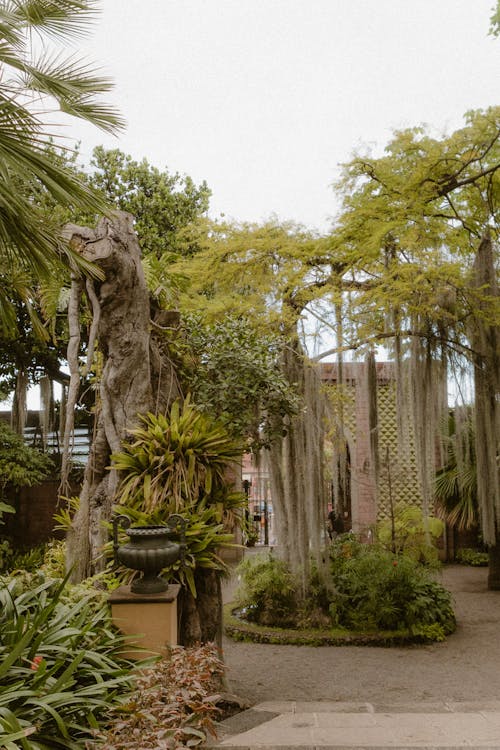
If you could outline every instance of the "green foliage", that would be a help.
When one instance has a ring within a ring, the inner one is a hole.
[[[497,37],[500,36],[500,2],[497,2],[495,6],[492,9],[492,14],[490,18],[490,34]]]
[[[450,594],[433,578],[428,569],[412,558],[404,555],[394,555],[375,546],[354,544],[341,538],[332,545],[331,557],[332,581],[335,592],[330,605],[330,613],[335,623],[354,630],[396,630],[404,628],[414,633],[419,632],[419,628],[436,623],[443,627],[447,633],[454,630],[454,617]]]
[[[114,712],[109,728],[97,736],[107,750],[127,750],[137,746],[137,737],[145,747],[191,747],[206,743],[209,735],[215,736],[214,721],[220,713],[217,704],[223,671],[223,666],[215,646],[209,644],[189,649],[173,647],[168,656],[142,672],[137,682],[137,689],[121,710]]]
[[[131,431],[133,442],[124,444],[122,451],[112,456],[114,466],[122,472],[123,479],[118,492],[119,504],[114,510],[129,516],[136,525],[165,525],[171,513],[180,513],[186,521],[186,549],[184,558],[166,570],[170,576],[189,586],[192,594],[196,595],[194,574],[197,567],[224,570],[225,566],[218,554],[218,548],[232,545],[233,535],[227,531],[240,521],[239,511],[245,500],[243,493],[230,492],[226,475],[229,464],[240,458],[243,450],[241,444],[233,439],[222,426],[196,410],[187,397],[182,406],[177,402],[173,404],[169,415],[148,415],[142,418],[143,427]]]
[[[483,111],[468,112],[464,127],[441,139],[432,138],[423,127],[396,132],[380,158],[374,158],[369,154],[360,154],[345,167],[343,179],[338,186],[344,198],[344,207],[332,240],[348,272],[370,274],[370,284],[360,285],[359,294],[352,300],[343,331],[356,347],[362,341],[376,341],[379,335],[387,343],[389,335],[400,334],[403,347],[409,346],[413,335],[425,339],[429,347],[446,347],[450,356],[467,353],[462,347],[468,339],[467,322],[473,315],[485,315],[480,309],[477,295],[470,290],[469,275],[478,241],[488,225],[495,226],[499,157],[498,125],[500,108],[493,107]],[[498,306],[490,294],[487,301],[488,315],[498,316]]]
[[[5,539],[0,542],[0,574],[10,569],[10,561],[14,553],[11,545],[8,540]]]
[[[31,198],[42,189],[59,205],[95,212],[106,210],[105,202],[69,169],[50,157],[45,148],[51,143],[47,130],[53,131],[53,109],[84,120],[112,133],[124,124],[113,108],[100,101],[100,96],[111,88],[110,82],[76,56],[61,54],[67,43],[84,33],[95,12],[94,0],[60,0],[56,3],[48,3],[41,0],[21,0],[13,4],[4,0],[0,5],[0,22],[2,29],[0,60],[3,72],[0,94],[0,160],[2,164],[0,238],[0,333],[9,334],[17,327],[13,299],[21,299],[28,308],[32,298],[33,280],[49,279],[54,270],[70,264],[90,272],[92,267],[62,242],[55,220]]]
[[[6,541],[0,542],[0,574],[10,574],[17,572],[33,573],[40,571],[48,578],[63,578],[65,574],[65,541],[53,540],[49,542],[40,544],[30,549],[17,550],[13,549],[10,543]]]
[[[224,486],[227,467],[233,461],[240,458],[242,453],[242,445],[230,437],[224,428],[196,409],[187,397],[182,406],[178,401],[173,404],[169,416],[148,414],[140,417],[143,426],[130,432],[133,442],[124,444],[121,452],[112,455],[113,466],[124,474],[119,492],[120,504],[138,508],[145,512],[152,512],[158,507],[168,505],[172,512],[180,512],[184,507],[210,497]]]
[[[448,523],[460,530],[470,529],[479,523],[479,513],[477,491],[477,473],[473,419],[473,415],[470,409],[461,409],[457,407],[450,416],[448,428],[449,434],[447,441],[447,460],[445,465],[437,472],[435,480],[435,497]]]
[[[53,518],[55,522],[54,530],[59,530],[66,533],[71,529],[73,518],[80,505],[80,500],[79,496],[75,496],[69,497],[61,496],[61,500],[66,504],[60,506],[58,510],[54,514]]]
[[[260,332],[249,318],[225,316],[223,320],[212,323],[204,323],[199,315],[188,315],[183,318],[182,333],[175,342],[181,362],[180,374],[189,387],[196,405],[204,411],[217,416],[231,434],[250,438],[260,446],[259,432],[266,445],[276,436],[276,429],[281,434],[283,417],[295,414],[298,408],[298,395],[285,377],[280,366],[283,343],[282,339],[273,334]]]
[[[180,295],[180,306],[183,311],[199,311],[206,320],[223,320],[226,316],[239,317],[256,322],[261,330],[289,331],[291,325],[295,331],[298,315],[310,300],[324,295],[324,287],[328,272],[319,267],[323,261],[327,264],[332,260],[326,242],[300,225],[272,219],[262,224],[209,222],[199,225],[200,235],[196,238],[200,248],[196,254],[179,259],[174,270],[190,281],[185,293]],[[330,258],[324,260],[326,252]]]
[[[489,564],[489,556],[488,552],[470,548],[464,548],[458,550],[455,557],[457,563],[478,567],[487,567]]]
[[[12,431],[4,422],[0,420],[0,496],[4,491],[6,486],[11,485],[17,488],[24,486],[29,486],[39,483],[49,474],[52,464],[49,458],[38,451],[25,445],[23,438]]]
[[[100,722],[105,721],[111,708],[121,703],[132,688],[131,664],[119,656],[125,641],[113,631],[104,594],[84,587],[68,588],[64,581],[46,579],[41,575],[24,574],[0,579],[0,744],[9,750],[44,750],[51,748],[74,750],[84,747],[85,741],[92,737]]]
[[[389,519],[385,519],[377,524],[376,531],[377,538],[383,548],[391,551],[396,554],[402,554],[412,557],[418,561],[435,564],[439,561],[435,544],[442,534],[444,529],[443,521],[433,516],[425,517],[421,509],[401,502],[394,507],[394,523]]]
[[[1,525],[5,522],[1,519],[5,513],[15,513],[15,508],[12,506],[8,504],[1,501],[0,502],[0,525]]]
[[[133,215],[135,219],[135,227],[144,256],[153,255],[158,258],[176,252],[195,252],[195,246],[187,247],[180,240],[180,231],[193,222],[207,210],[211,192],[204,181],[198,188],[191,178],[162,171],[148,163],[145,158],[139,163],[117,149],[107,150],[98,146],[94,151],[91,166],[94,170],[89,179],[92,185],[103,193],[108,203]]]
[[[280,627],[288,627],[296,622],[297,612],[297,600],[296,583],[294,578],[283,561],[272,555],[252,555],[241,562],[237,569],[237,575],[241,577],[242,588],[238,590],[237,599],[241,614],[247,620],[263,625],[270,625]]]
[[[356,632],[371,633],[376,631],[403,632],[429,640],[438,640],[454,630],[455,621],[450,594],[433,578],[429,570],[410,557],[393,554],[374,545],[363,545],[351,535],[342,535],[334,541],[331,548],[330,569],[326,576],[313,568],[306,597],[302,596],[297,582],[283,562],[272,557],[252,556],[239,565],[238,571],[242,578],[242,587],[237,594],[240,616],[249,621],[268,626],[296,628],[342,628]]]

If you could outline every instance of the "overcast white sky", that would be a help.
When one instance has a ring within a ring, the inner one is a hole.
[[[325,231],[336,208],[331,187],[339,163],[348,160],[354,149],[367,142],[383,148],[393,129],[427,123],[440,133],[458,128],[465,111],[499,103],[500,69],[500,42],[487,35],[493,0],[101,0],[102,12],[90,38],[80,47],[114,79],[117,87],[109,99],[119,106],[129,125],[125,133],[116,139],[74,123],[66,134],[82,140],[82,154],[86,160],[96,144],[117,147],[138,159],[145,157],[156,166],[190,175],[197,183],[205,178],[213,192],[211,212],[242,220],[262,220],[274,212],[282,219],[291,219]]]

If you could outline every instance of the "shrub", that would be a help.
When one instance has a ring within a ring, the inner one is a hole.
[[[4,422],[0,420],[0,497],[4,496],[5,488],[9,485],[18,488],[24,486],[30,486],[43,480],[49,473],[53,466],[51,459],[40,451],[25,444],[23,438],[12,430]],[[8,512],[3,506],[2,511]]]
[[[196,596],[195,569],[215,569],[225,573],[226,567],[219,555],[220,548],[234,545],[233,528],[241,522],[241,509],[245,502],[245,494],[230,491],[227,475],[228,466],[241,457],[243,446],[229,434],[223,426],[197,410],[187,397],[182,406],[177,401],[173,405],[169,415],[141,415],[141,427],[130,432],[131,442],[124,442],[121,451],[112,455],[114,466],[123,476],[118,493],[119,505],[115,506],[115,512],[129,517],[135,525],[165,525],[171,514],[181,514],[186,522],[186,552],[183,562],[179,561],[166,570],[166,577],[188,587],[192,595]],[[130,570],[123,575],[130,577]]]
[[[384,548],[396,554],[402,554],[429,565],[438,565],[438,555],[436,544],[444,529],[444,524],[442,520],[432,516],[425,518],[420,508],[402,503],[398,503],[394,510],[394,524],[389,520],[380,521],[377,525],[376,532],[377,539]]]
[[[25,550],[15,550],[9,542],[5,541],[0,544],[0,573],[10,574],[16,571],[32,573],[42,570],[48,578],[63,578],[65,574],[65,542],[61,540],[53,540]]]
[[[110,708],[123,700],[132,688],[131,663],[119,656],[125,640],[114,631],[102,593],[85,587],[67,587],[65,581],[45,579],[43,575],[30,575],[25,573],[0,580],[0,745],[10,750],[60,748],[71,750],[84,747],[84,743],[107,717]]]
[[[284,562],[271,554],[267,555],[260,554],[249,557],[241,562],[237,569],[237,573],[241,578],[241,587],[237,594],[237,602],[245,618],[259,624],[280,627],[293,626],[296,620],[297,608],[297,599],[295,587],[295,581]]]
[[[489,563],[489,554],[486,552],[470,548],[465,548],[457,551],[456,558],[456,563],[478,567],[486,567]]]
[[[223,668],[216,648],[212,643],[194,648],[173,647],[169,655],[141,674],[136,691],[122,708],[115,711],[107,731],[98,734],[99,742],[96,748],[104,746],[107,750],[128,750],[139,746],[159,748],[192,746],[204,743],[209,734],[215,735],[214,720],[220,712],[217,706]]]
[[[446,632],[452,632],[455,623],[450,594],[432,576],[431,572],[411,557],[393,554],[376,546],[355,544],[351,541],[344,542],[340,540],[332,549],[332,580],[335,592],[330,605],[330,613],[335,624],[355,630],[391,630],[406,629],[416,633],[420,627],[436,623],[442,626]]]
[[[450,594],[432,576],[432,571],[411,557],[393,554],[374,545],[363,545],[351,535],[345,535],[336,539],[331,547],[330,571],[326,575],[313,566],[310,583],[305,597],[300,596],[293,577],[283,562],[271,556],[253,556],[241,563],[238,569],[242,579],[242,588],[236,593],[241,616],[260,625],[287,627],[336,627],[363,632],[403,630],[424,638],[439,640],[454,630],[455,621]]]

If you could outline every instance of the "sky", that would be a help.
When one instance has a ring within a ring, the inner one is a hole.
[[[487,35],[493,0],[100,0],[101,11],[87,39],[78,41],[77,54],[93,61],[116,85],[107,99],[118,107],[127,122],[126,130],[116,138],[75,120],[63,130],[68,145],[80,141],[81,161],[88,163],[95,145],[118,148],[140,161],[144,157],[155,166],[192,177],[197,184],[205,180],[212,191],[210,214],[242,221],[263,221],[273,214],[282,220],[292,220],[319,232],[327,232],[338,208],[332,186],[339,173],[339,165],[348,161],[356,150],[370,147],[379,154],[395,130],[426,123],[437,137],[460,127],[465,111],[499,104],[500,72],[500,40]],[[30,408],[37,404],[37,389],[30,394]]]
[[[339,165],[351,158],[355,150],[370,145],[379,154],[394,130],[426,123],[438,137],[461,126],[466,111],[498,104],[500,81],[500,41],[488,35],[492,0],[101,0],[102,11],[88,39],[78,43],[79,51],[99,65],[116,83],[108,99],[120,109],[129,126],[119,137],[109,136],[94,128],[73,121],[64,134],[68,138],[81,141],[82,161],[88,161],[95,145],[118,148],[139,160],[145,157],[157,167],[191,176],[197,184],[205,179],[212,191],[210,214],[242,221],[262,221],[272,215],[326,232],[338,207],[331,185],[339,175]]]

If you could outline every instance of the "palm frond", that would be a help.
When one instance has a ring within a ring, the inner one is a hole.
[[[81,37],[87,35],[90,22],[96,18],[98,13],[98,3],[93,0],[17,0],[9,5],[14,7],[11,14],[19,25],[33,29],[39,32],[56,38]]]
[[[58,103],[60,110],[69,115],[84,119],[109,132],[114,132],[124,127],[125,121],[112,106],[101,103],[95,96],[100,94],[109,92],[113,86],[111,79],[105,76],[99,75],[97,70],[86,64],[79,58],[75,56],[64,58],[59,54],[50,55],[46,52],[31,65],[25,67],[22,79],[23,84],[26,88],[54,98]]]

